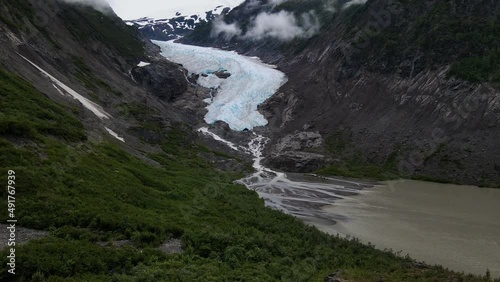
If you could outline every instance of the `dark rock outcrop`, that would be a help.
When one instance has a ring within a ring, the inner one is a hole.
[[[147,87],[153,95],[167,101],[172,101],[186,91],[188,87],[188,83],[184,72],[181,68],[173,66],[173,64],[166,62],[155,62],[147,66],[141,67],[136,67],[132,69],[131,73],[134,79],[139,83]]]
[[[347,280],[342,279],[341,275],[341,271],[340,270],[338,271],[330,274],[324,278],[324,282],[344,282]]]
[[[225,71],[216,71],[218,72],[214,72],[214,76],[215,74],[218,78],[225,79],[229,78],[231,75],[232,74]]]
[[[321,135],[317,132],[298,131],[293,134],[290,134],[276,141],[272,146],[270,150],[271,154],[266,158],[265,163],[274,168],[290,172],[312,172],[335,162],[332,158],[325,156],[323,146],[324,148],[324,141]]]

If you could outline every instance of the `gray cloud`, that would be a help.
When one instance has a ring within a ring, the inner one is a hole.
[[[326,11],[333,13],[337,12],[338,8],[338,1],[336,0],[329,0],[327,1],[326,1],[323,7]]]
[[[285,11],[281,11],[277,13],[269,13],[265,12],[256,16],[251,27],[243,37],[258,40],[268,37],[276,38],[285,41],[298,37],[305,38],[310,37],[319,30],[319,23],[316,17],[312,12],[301,15],[302,24],[299,26],[299,20],[292,13]]]
[[[213,23],[212,36],[216,36],[223,34],[228,39],[234,36],[237,36],[245,39],[260,40],[267,38],[276,38],[283,41],[288,41],[295,38],[307,38],[312,36],[317,33],[320,27],[319,21],[313,12],[305,13],[298,17],[291,13],[286,11],[281,11],[277,13],[262,12],[253,18],[246,33],[242,35],[242,30],[236,23],[226,24],[222,19],[218,19]]]
[[[218,17],[218,18],[214,20],[212,27],[211,35],[214,36],[218,36],[219,34],[223,34],[227,40],[235,36],[240,36],[242,32],[241,28],[235,23],[230,24],[226,24],[223,20],[223,17]]]
[[[109,4],[106,0],[61,0],[64,2],[72,4],[78,4],[83,5],[90,6],[99,11],[106,13],[112,12],[112,9]]]

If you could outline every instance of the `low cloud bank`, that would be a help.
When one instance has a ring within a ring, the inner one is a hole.
[[[250,22],[249,27],[245,33],[237,23],[226,24],[222,17],[214,21],[211,35],[215,37],[221,34],[228,40],[234,37],[253,40],[261,40],[267,38],[275,38],[284,41],[288,41],[297,38],[309,38],[319,31],[320,25],[318,18],[313,11],[308,12],[301,15],[297,16],[290,12],[283,10],[275,13],[267,12],[263,12],[254,17]],[[367,2],[367,0],[352,0],[340,5],[338,0],[325,0],[323,9],[329,12],[334,13],[341,9],[345,9],[354,5],[361,5]],[[259,0],[253,0],[247,5],[246,9],[255,9],[262,4]],[[270,0],[268,4],[276,6],[288,0]]]
[[[298,18],[291,13],[285,11],[281,11],[277,13],[262,13],[256,16],[251,27],[243,37],[256,40],[260,40],[267,37],[275,38],[286,41],[296,38],[308,38],[315,34],[319,29],[319,22],[316,16],[312,12],[303,14]],[[301,23],[299,26],[299,19]]]
[[[262,12],[253,18],[246,33],[243,33],[240,27],[235,23],[227,24],[221,19],[216,20],[213,25],[212,33],[213,37],[222,34],[228,39],[235,36],[246,39],[257,40],[261,40],[267,38],[275,38],[284,41],[288,41],[295,38],[308,38],[314,35],[319,30],[320,26],[319,21],[313,12],[305,13],[298,17],[287,11],[281,11],[277,13]]]
[[[222,17],[218,17],[220,18],[215,19],[213,23],[212,28],[211,35],[215,37],[221,34],[223,34],[227,40],[235,36],[239,36],[242,34],[242,30],[240,28],[237,24],[238,23],[227,24],[224,22]]]
[[[64,2],[72,4],[77,4],[89,6],[101,12],[106,13],[112,12],[112,10],[109,4],[106,0],[61,0]]]

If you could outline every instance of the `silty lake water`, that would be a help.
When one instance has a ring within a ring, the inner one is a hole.
[[[359,238],[364,242],[370,242],[381,249],[390,248],[396,251],[403,251],[403,255],[409,253],[412,258],[434,264],[440,264],[454,270],[484,275],[489,268],[493,277],[500,277],[500,190],[473,187],[404,180],[406,181],[391,181],[365,190],[357,196],[337,201],[334,205],[323,207],[323,211],[340,220],[334,225],[315,223],[318,228],[329,233],[349,234]]]

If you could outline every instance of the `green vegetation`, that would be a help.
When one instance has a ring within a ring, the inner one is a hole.
[[[69,141],[82,141],[86,139],[81,123],[61,107],[54,104],[49,100],[41,95],[38,91],[21,79],[0,69],[0,102],[2,110],[0,113],[0,135],[33,139],[37,140],[42,139],[42,135],[51,135]]]
[[[445,178],[433,175],[429,175],[424,172],[416,172],[410,176],[406,175],[402,175],[398,169],[398,165],[401,158],[407,156],[405,153],[412,150],[407,147],[395,146],[385,160],[380,163],[376,163],[369,161],[359,150],[353,150],[351,133],[347,130],[338,130],[326,139],[326,148],[332,157],[341,159],[343,163],[327,166],[314,172],[321,175],[332,175],[358,179],[368,179],[382,181],[393,180],[403,178],[409,178],[416,180],[431,182],[455,184],[460,185],[465,184],[456,178]],[[457,157],[450,153],[447,143],[441,143],[427,155],[424,156],[424,163],[431,161],[437,161],[441,167],[454,167],[460,170],[464,170],[464,164]],[[491,180],[487,175],[478,179],[479,187],[500,188],[500,183]]]
[[[382,180],[393,180],[399,178],[397,172],[384,166],[380,166],[372,164],[364,163],[353,163],[349,162],[345,165],[341,166],[334,165],[326,167],[317,171],[316,173],[322,175],[330,175],[341,176],[351,178],[361,179]]]
[[[0,21],[4,22],[11,30],[25,29],[24,23],[21,20],[26,19],[32,20],[34,15],[34,9],[28,1],[18,1],[4,0],[0,0]],[[2,10],[3,7],[6,10]]]
[[[358,48],[360,53],[356,55],[356,59],[361,62],[365,62],[371,69],[384,72],[402,68],[402,75],[410,76],[413,72],[445,65],[452,65],[449,75],[474,82],[500,82],[500,52],[498,48],[500,44],[500,15],[493,15],[489,9],[488,5],[484,5],[471,3],[463,4],[456,1],[443,1],[437,2],[430,6],[422,1],[404,0],[397,8],[402,12],[391,12],[391,20],[388,27],[379,26],[378,30],[371,31],[371,35],[366,36],[354,43],[355,46],[363,46],[368,43],[368,47]],[[354,40],[360,29],[370,33],[365,28],[371,18],[366,15],[370,11],[392,11],[390,7],[371,7],[370,1],[364,8],[353,8],[346,11],[350,32],[348,36]],[[413,63],[408,65],[408,61]]]
[[[30,22],[34,28],[38,30],[39,34],[43,35],[45,39],[49,41],[54,47],[58,49],[62,49],[62,46],[52,38],[51,34],[45,25],[41,23],[39,18],[37,19],[40,15],[36,15],[35,9],[29,1],[22,1],[0,0],[0,21],[6,24],[9,29],[14,32],[18,32],[21,31],[31,35],[36,35],[38,31],[30,30],[27,25]]]
[[[139,40],[134,34],[135,31],[133,27],[128,26],[117,17],[112,17],[104,14],[89,7],[76,5],[66,4],[61,4],[62,10],[58,15],[63,21],[65,25],[72,34],[75,39],[83,43],[88,43],[93,40],[104,43],[110,48],[115,49],[122,56],[128,58],[136,58],[144,56],[144,43]]]
[[[0,75],[0,119],[2,126],[0,133],[0,175],[7,175],[8,168],[16,172],[16,213],[19,225],[50,231],[50,236],[16,247],[17,281],[286,281],[321,281],[329,273],[341,268],[348,279],[374,281],[383,275],[387,281],[444,281],[453,276],[462,281],[488,281],[483,277],[468,276],[450,272],[439,267],[415,268],[411,259],[400,257],[390,252],[379,251],[354,239],[349,240],[324,234],[292,217],[264,207],[263,201],[253,192],[232,182],[242,175],[218,172],[205,160],[197,155],[208,150],[192,142],[187,131],[180,128],[167,132],[168,141],[162,145],[163,152],[148,156],[160,165],[155,166],[145,163],[109,141],[98,143],[85,142],[83,126],[61,106],[55,104],[21,79],[1,70]],[[181,238],[184,252],[180,254],[167,254],[157,249],[160,244],[172,238]],[[6,249],[0,252],[0,280],[5,281],[11,278],[6,270]],[[98,242],[111,242],[117,240],[129,240],[131,244],[124,247],[104,246]],[[6,191],[2,188],[0,196],[6,199]],[[5,222],[7,215],[1,212],[0,219]]]
[[[346,162],[342,165],[330,165],[315,172],[321,175],[334,175],[352,178],[382,180],[386,180],[397,179],[398,177],[396,162],[397,152],[397,147],[394,151],[387,159],[383,165],[376,165],[365,160],[360,153],[351,151],[352,137],[350,132],[346,130],[337,130],[326,139],[326,148],[334,157],[339,157]]]
[[[124,94],[117,90],[108,84],[108,83],[94,75],[93,74],[89,66],[85,64],[83,58],[77,56],[73,56],[73,60],[74,64],[77,68],[76,78],[80,80],[85,86],[88,89],[96,91],[100,88],[110,93],[112,93],[118,96],[122,96]],[[97,95],[94,94],[94,98],[98,99]]]
[[[147,115],[156,115],[157,111],[154,110],[141,103],[134,102],[132,103],[125,103],[120,105],[121,111],[121,113],[125,116],[129,117],[133,117],[140,120],[144,118]]]
[[[449,74],[452,76],[471,81],[476,82],[488,81],[493,82],[500,82],[500,48],[496,48],[487,53],[483,56],[478,57],[466,58],[454,64],[451,69]]]
[[[386,161],[384,164],[380,165],[374,164],[362,159],[358,156],[347,156],[342,160],[345,160],[345,164],[341,165],[331,165],[316,171],[317,174],[324,175],[331,175],[342,176],[350,178],[380,180],[392,180],[400,178],[395,162],[395,158],[396,154],[392,154]]]

